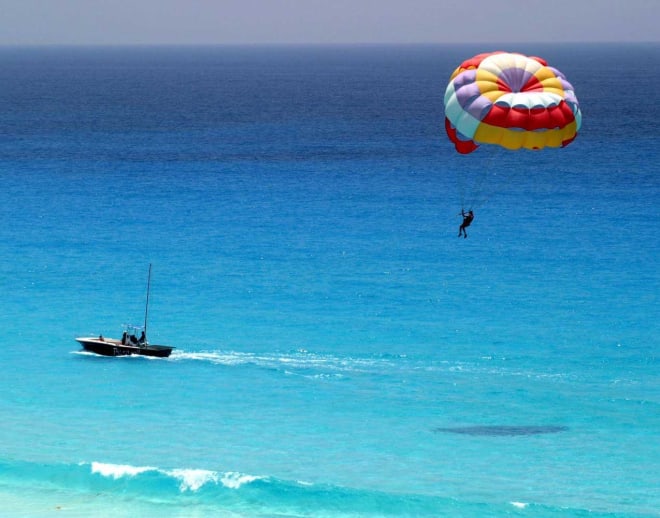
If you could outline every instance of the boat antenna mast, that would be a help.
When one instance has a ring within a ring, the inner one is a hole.
[[[145,341],[145,345],[148,343],[147,338],[147,332],[148,312],[149,300],[150,288],[150,284],[152,264],[150,262],[149,267],[148,276],[147,289],[145,309],[144,329]]]

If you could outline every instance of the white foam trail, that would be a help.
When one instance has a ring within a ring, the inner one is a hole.
[[[97,473],[106,477],[111,477],[116,480],[125,476],[132,477],[148,471],[153,471],[158,469],[154,467],[137,467],[129,465],[120,465],[96,462],[92,462],[91,467],[92,473],[96,474]]]
[[[282,369],[288,374],[294,374],[291,369],[316,369],[326,371],[325,376],[342,376],[336,373],[355,372],[366,372],[379,371],[385,368],[393,368],[397,365],[397,361],[390,358],[368,358],[340,357],[329,355],[311,353],[305,350],[301,350],[293,353],[255,353],[231,351],[210,351],[196,352],[174,351],[169,359],[173,361],[200,361],[229,366],[254,365],[267,368]]]
[[[175,361],[180,360],[203,361],[223,365],[240,365],[244,364],[255,363],[255,356],[248,353],[226,352],[215,351],[197,352],[192,352],[174,351],[170,357],[170,359]]]

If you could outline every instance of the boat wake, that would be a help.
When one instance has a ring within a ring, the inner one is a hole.
[[[356,375],[386,375],[390,374],[407,375],[451,376],[455,378],[477,376],[499,377],[503,376],[530,379],[547,380],[552,382],[565,380],[569,375],[565,373],[552,372],[552,368],[522,369],[513,361],[504,359],[496,361],[489,357],[468,361],[460,359],[451,359],[420,357],[404,354],[386,354],[388,353],[343,356],[336,354],[314,352],[302,349],[285,352],[245,352],[229,350],[189,351],[183,349],[175,349],[167,360],[171,362],[200,362],[229,367],[253,367],[276,371],[291,375],[324,380],[341,380]]]
[[[402,364],[406,360],[406,356],[384,355],[379,355],[356,357],[346,357],[328,354],[312,353],[304,349],[291,352],[279,353],[260,353],[229,351],[214,351],[196,352],[174,351],[168,361],[196,361],[232,367],[241,366],[251,366],[285,372],[287,374],[318,378],[335,378],[340,379],[350,374],[361,373],[381,373],[385,371],[401,368]]]

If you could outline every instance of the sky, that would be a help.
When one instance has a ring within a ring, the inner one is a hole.
[[[0,0],[0,45],[58,45],[260,44],[409,43],[624,42],[660,42],[660,0]]]

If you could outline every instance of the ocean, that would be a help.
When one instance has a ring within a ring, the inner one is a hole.
[[[542,56],[568,76],[580,102],[584,121],[577,139],[567,148],[512,152],[483,146],[470,155],[458,155],[444,132],[443,94],[450,74],[465,58],[496,49],[486,45],[211,47],[3,47],[0,57],[0,515],[11,517],[72,516],[245,517],[660,517],[660,373],[659,369],[660,217],[660,45],[531,45],[504,45],[504,50]],[[149,340],[177,347],[169,358],[103,357],[82,351],[75,336],[119,336],[124,322],[142,323],[150,263]],[[465,192],[474,197],[475,218],[466,238],[456,239]]]

